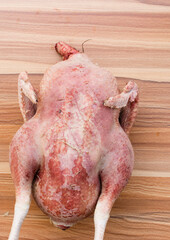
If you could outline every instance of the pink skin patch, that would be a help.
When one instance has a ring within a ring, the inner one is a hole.
[[[74,49],[76,48],[73,48],[67,44],[63,42],[58,42],[55,47],[56,51],[62,56],[63,56],[63,60],[64,60],[68,59],[70,55],[78,53],[78,50]]]
[[[56,159],[56,156],[60,155],[65,154],[66,149],[61,146],[61,149],[57,148],[58,153],[49,156],[48,166],[43,165],[35,181],[34,188],[34,196],[39,205],[44,212],[49,215],[55,220],[60,222],[71,223],[91,214],[94,209],[96,203],[100,185],[97,176],[89,178],[86,169],[82,166],[82,162],[86,160],[82,157],[73,158],[73,167],[69,169],[68,167],[61,169],[60,157]],[[71,148],[66,145],[66,148]]]
[[[32,121],[31,127],[28,122],[20,128],[14,137],[11,143],[10,148],[10,164],[12,176],[13,177],[16,189],[16,196],[24,195],[22,193],[30,188],[31,183],[37,170],[39,167],[39,161],[36,144],[34,140],[34,132],[37,127],[37,121]]]

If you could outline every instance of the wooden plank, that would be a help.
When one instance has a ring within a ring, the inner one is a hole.
[[[37,73],[42,73],[52,64],[60,59],[54,50],[55,43],[60,40],[66,40],[82,51],[81,43],[88,39],[92,39],[85,44],[85,52],[90,56],[92,60],[107,68],[117,76],[124,77],[131,77],[146,80],[169,81],[170,69],[169,71],[170,48],[169,37],[170,39],[170,7],[140,3],[136,4],[135,1],[128,1],[127,5],[132,7],[130,12],[121,12],[123,1],[116,1],[112,4],[108,1],[111,6],[107,12],[103,11],[88,11],[89,7],[77,12],[76,9],[64,10],[57,11],[54,9],[37,11],[37,5],[33,2],[32,9],[28,8],[25,11],[25,6],[21,5],[18,9],[14,10],[20,1],[17,1],[13,10],[2,8],[0,16],[0,55],[3,56],[0,60],[0,73],[17,73],[26,69],[28,72]],[[137,13],[136,6],[141,6],[146,12]],[[115,6],[119,6],[119,11],[114,12]],[[74,26],[79,22],[79,30]],[[152,12],[148,13],[147,9],[152,9]],[[155,12],[156,8],[161,12]],[[105,1],[98,1],[100,4]],[[129,8],[123,7],[124,10]],[[161,9],[165,9],[162,13]]]
[[[55,11],[57,12],[67,10],[68,12],[71,11],[82,12],[86,10],[90,12],[92,11],[95,12],[111,12],[109,11],[116,12],[131,12],[129,13],[134,12],[138,13],[142,12],[155,13],[164,13],[169,12],[169,0],[137,0],[139,1],[131,0],[127,0],[126,2],[123,0],[110,0],[106,1],[102,0],[101,1],[97,0],[87,1],[83,2],[83,5],[81,0],[71,1],[69,1],[67,5],[62,1],[60,0],[54,1],[56,0],[52,0],[48,3],[45,1],[38,0],[34,1],[35,0],[31,0],[28,2],[24,2],[24,4],[22,0],[16,0],[11,2],[10,0],[6,0],[6,2],[0,2],[0,5],[1,9],[9,10],[18,11],[18,9],[22,9],[24,12],[31,11],[37,11],[37,15],[41,11],[47,11],[51,12]]]
[[[105,240],[117,239],[122,240],[148,240],[152,239],[159,240],[168,240],[170,236],[170,118],[170,10],[169,0],[93,0],[89,1],[75,0],[66,1],[54,0],[49,1],[41,0],[32,0],[28,1],[16,0],[0,1],[0,207],[0,239],[6,240],[9,233],[13,216],[14,198],[15,194],[8,161],[9,145],[12,138],[15,133],[23,123],[22,117],[19,109],[17,95],[17,77],[19,72],[27,70],[34,87],[38,87],[41,78],[46,69],[53,64],[61,60],[60,56],[54,51],[54,46],[57,41],[64,40],[82,51],[82,44],[85,40],[92,39],[84,44],[85,53],[96,63],[112,72],[114,76],[117,76],[120,89],[132,78],[140,87],[140,99],[138,115],[130,136],[135,152],[135,164],[133,174],[129,183],[116,202],[112,210],[110,219],[106,229]],[[29,240],[60,239],[64,240],[93,239],[94,230],[93,215],[64,232],[52,226],[49,221],[48,217],[44,215],[33,201],[30,210],[21,230],[20,240]]]

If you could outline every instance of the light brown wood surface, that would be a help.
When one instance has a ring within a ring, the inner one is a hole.
[[[54,50],[55,43],[62,40],[81,50],[81,45],[85,40],[92,39],[84,44],[85,53],[95,62],[109,70],[118,78],[121,89],[129,79],[134,79],[140,87],[140,100],[138,117],[130,135],[135,152],[135,166],[131,180],[112,209],[111,216],[106,231],[105,240],[170,240],[170,0],[71,0],[67,1],[53,0],[48,1],[42,0],[32,0],[28,1],[20,0],[0,0],[0,240],[6,240],[9,233],[13,217],[14,197],[14,186],[11,179],[8,161],[8,147],[12,137],[23,122],[19,109],[17,98],[17,74],[26,69],[34,86],[38,86],[44,72],[48,67],[61,59]],[[59,230],[51,225],[48,218],[41,212],[33,201],[28,215],[23,224],[20,236],[20,240],[55,240],[60,239],[64,240],[93,239],[94,228],[92,216],[66,231]]]

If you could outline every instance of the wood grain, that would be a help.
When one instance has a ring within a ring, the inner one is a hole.
[[[122,240],[131,240],[135,239],[146,240],[166,240],[170,238],[170,105],[170,5],[169,0],[94,0],[88,1],[76,0],[65,1],[55,0],[48,1],[42,0],[31,1],[13,0],[0,1],[0,207],[0,240],[6,240],[9,233],[13,216],[14,196],[14,186],[11,179],[8,161],[8,151],[10,141],[23,122],[19,109],[17,97],[17,74],[24,70],[28,71],[32,84],[37,88],[46,69],[53,64],[62,59],[54,52],[54,46],[57,41],[63,40],[81,50],[83,41],[90,39],[84,46],[85,50],[91,60],[111,71],[117,78],[121,90],[130,78],[138,83],[140,90],[140,101],[137,119],[130,136],[135,152],[135,166],[131,180],[115,204],[106,231],[105,240],[117,239]],[[66,231],[62,231],[53,227],[46,216],[41,212],[33,201],[28,215],[22,226],[20,240],[29,240],[60,239],[64,240],[93,239],[94,228],[92,216]]]

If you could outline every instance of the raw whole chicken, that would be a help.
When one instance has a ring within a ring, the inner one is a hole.
[[[56,51],[62,56],[64,61],[59,62],[53,66],[45,73],[40,85],[39,91],[34,89],[28,79],[27,73],[23,72],[19,75],[18,82],[18,92],[20,109],[25,122],[15,135],[10,146],[10,165],[12,177],[15,185],[16,195],[16,199],[13,223],[10,235],[8,240],[18,240],[21,225],[29,209],[31,191],[37,204],[44,213],[48,215],[55,226],[62,229],[66,229],[73,225],[78,221],[90,215],[94,210],[95,235],[94,240],[103,240],[106,224],[109,218],[110,212],[115,201],[125,186],[132,173],[134,158],[132,146],[129,140],[128,135],[136,116],[138,100],[138,88],[135,82],[129,81],[120,94],[116,80],[109,72],[92,63],[84,53],[82,53],[63,42],[56,43]]]

